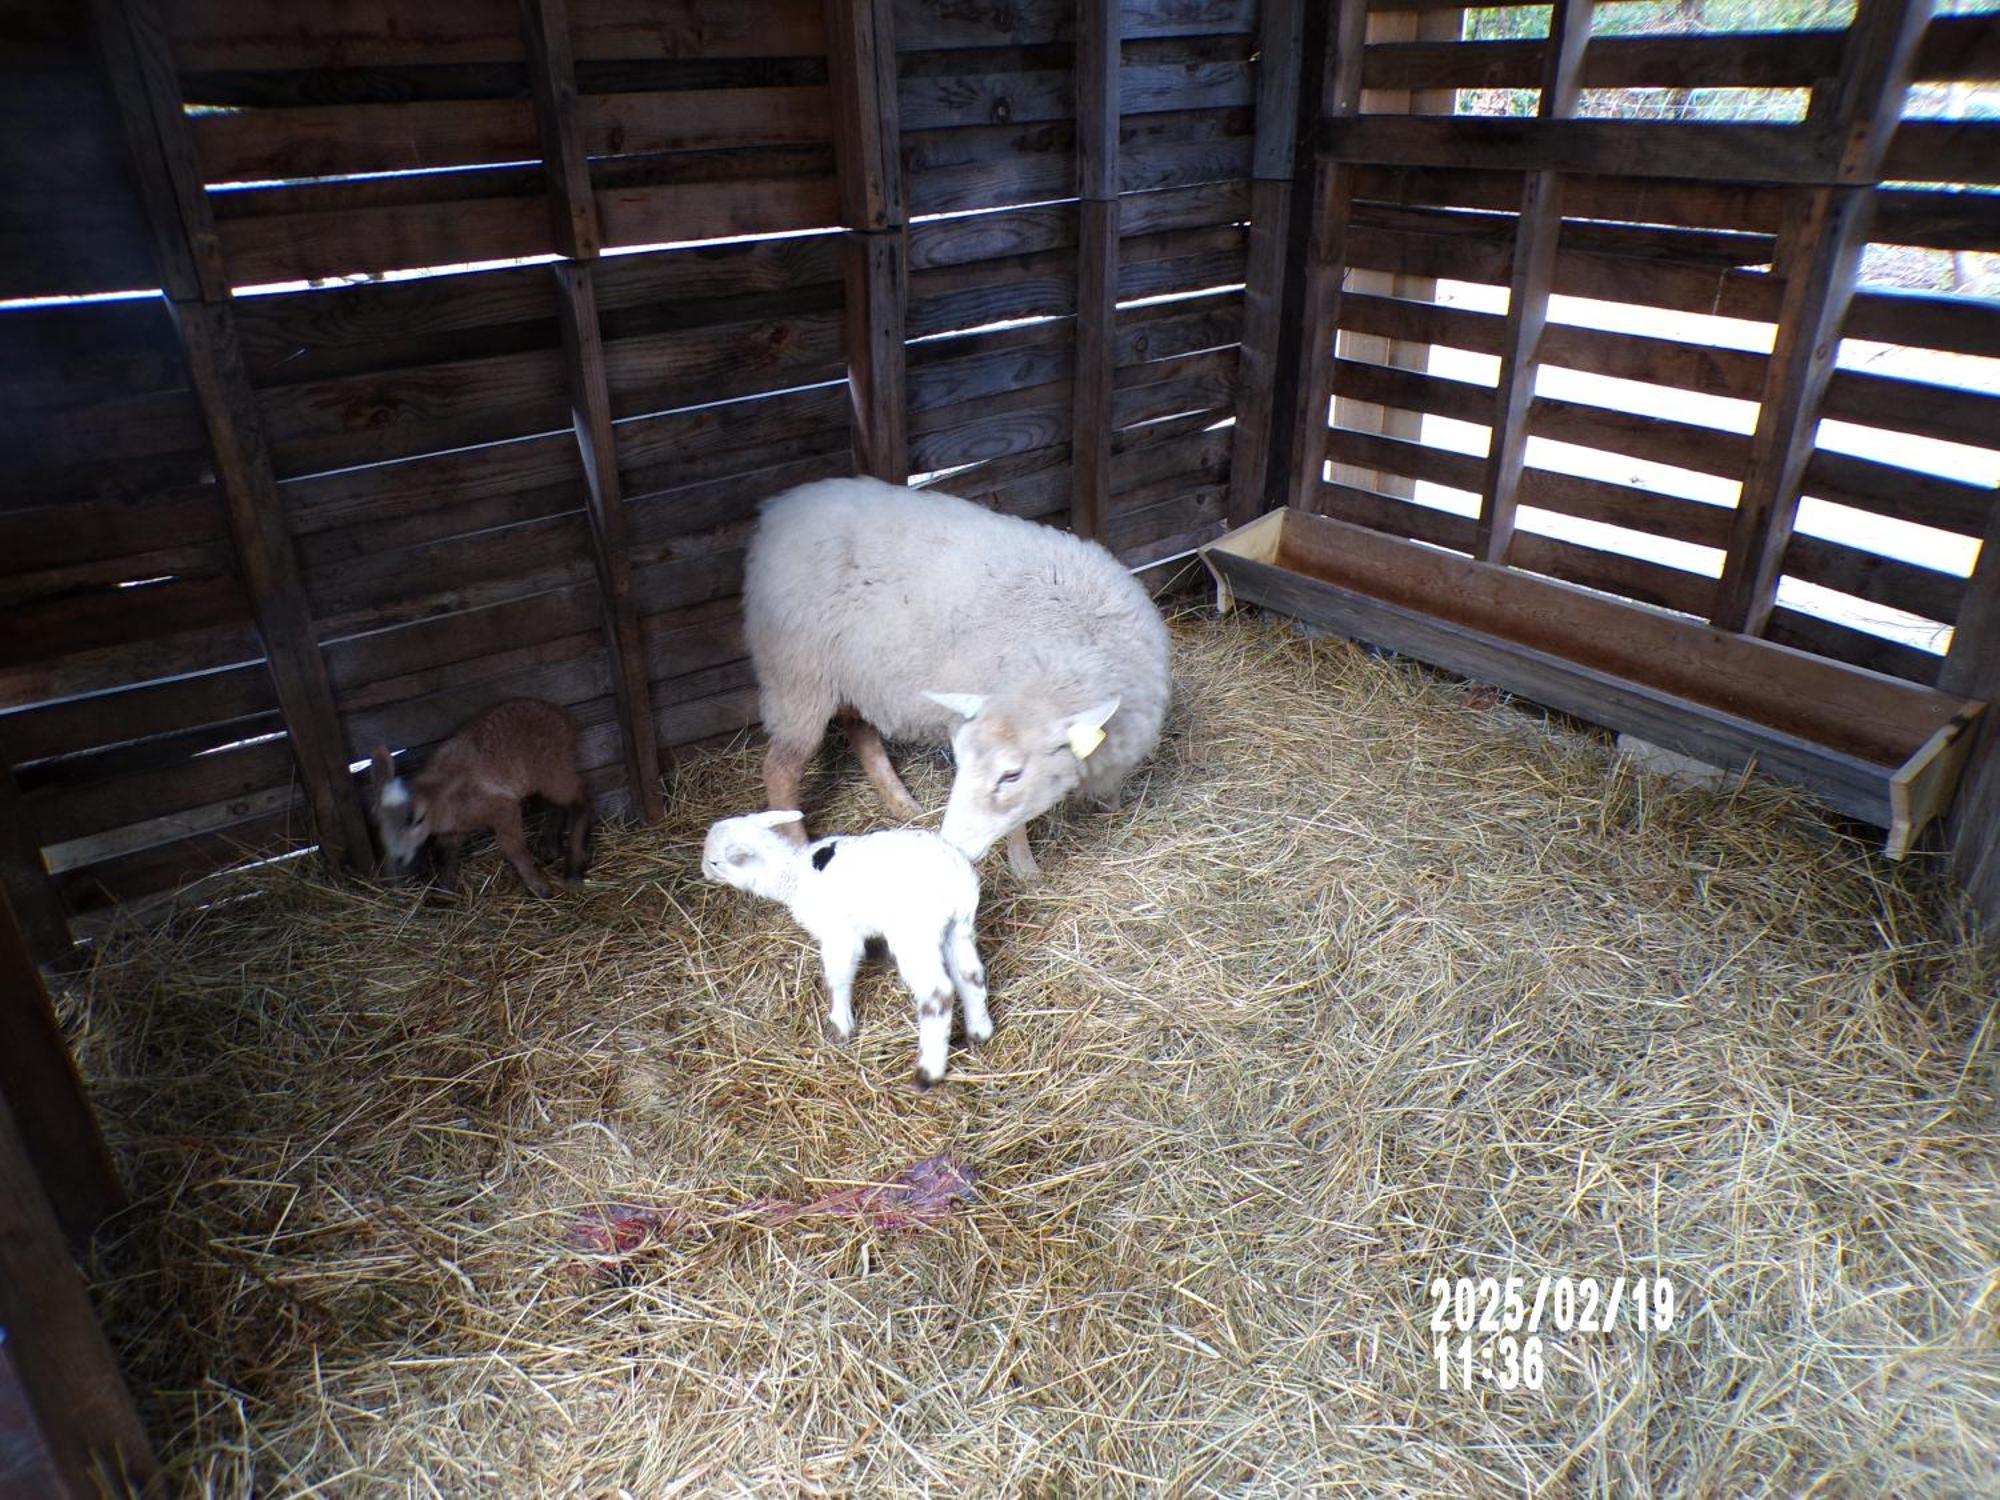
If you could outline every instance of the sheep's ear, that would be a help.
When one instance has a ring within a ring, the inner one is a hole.
[[[983,695],[926,691],[925,696],[934,702],[968,720],[976,718],[984,708],[986,699]]]
[[[371,788],[379,799],[395,778],[393,763],[390,753],[386,746],[378,745],[371,754]]]
[[[1070,718],[1064,727],[1068,746],[1079,760],[1087,759],[1101,744],[1105,737],[1103,726],[1119,708],[1120,700],[1114,697]]]
[[[747,815],[745,820],[756,827],[778,827],[794,822],[803,822],[803,812],[796,810],[771,810],[761,813]]]

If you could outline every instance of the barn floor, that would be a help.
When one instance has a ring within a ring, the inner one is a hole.
[[[757,754],[738,747],[684,765],[665,830],[604,830],[587,891],[533,903],[490,853],[470,867],[489,894],[453,904],[272,874],[273,891],[115,942],[70,1003],[81,1059],[140,1200],[101,1269],[109,1326],[180,1483],[216,1495],[829,1493],[1990,1494],[2000,1467],[2000,1075],[1994,967],[1975,956],[1931,871],[1886,866],[1778,787],[1688,791],[1620,769],[1601,739],[1511,710],[1485,691],[1263,621],[1179,622],[1180,703],[1168,743],[1122,813],[1068,815],[1038,840],[1046,882],[1025,892],[992,860],[984,924],[999,1036],[928,1096],[910,1087],[914,1024],[885,967],[865,971],[855,1050],[820,1040],[814,955],[777,909],[698,881],[698,835],[711,817],[757,805]],[[1427,1285],[1435,1276],[1669,1276],[1679,1305],[1666,1331],[1548,1335],[1544,1390],[1439,1390]],[[980,1174],[975,1198],[923,1227],[741,1210],[896,1175],[943,1152]],[[818,827],[857,827],[876,816],[844,756],[817,784]],[[612,1204],[653,1230],[587,1253]],[[936,758],[911,768],[920,798],[941,805],[947,768]]]

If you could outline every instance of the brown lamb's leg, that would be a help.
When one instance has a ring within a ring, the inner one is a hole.
[[[495,805],[492,814],[491,825],[500,849],[531,892],[538,897],[547,898],[553,893],[532,858],[527,845],[520,804],[513,800]]]
[[[922,811],[891,763],[879,731],[853,710],[845,710],[841,716],[846,735],[870,782],[884,803],[895,816],[906,819],[921,817]]]
[[[564,870],[564,879],[571,884],[580,882],[588,866],[588,835],[592,820],[591,808],[587,798],[563,810],[567,834],[567,847]]]
[[[801,749],[773,739],[767,752],[764,769],[768,809],[775,810],[798,808],[804,769],[818,745],[814,744]],[[803,822],[794,822],[779,830],[794,842],[802,845],[807,841]]]
[[[460,859],[463,846],[463,837],[453,834],[434,839],[436,858],[436,882],[443,890],[454,891],[458,888]]]

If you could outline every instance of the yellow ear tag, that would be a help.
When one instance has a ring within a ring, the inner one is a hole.
[[[1070,747],[1079,760],[1087,759],[1102,743],[1106,737],[1103,729],[1083,724],[1073,725],[1069,732],[1068,741]]]

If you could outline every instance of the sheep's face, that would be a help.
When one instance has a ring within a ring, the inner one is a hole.
[[[782,824],[799,822],[801,814],[794,810],[737,816],[716,822],[707,833],[702,858],[703,875],[711,880],[773,899],[781,899],[779,874],[796,858],[796,847],[778,830]]]
[[[428,799],[404,778],[394,775],[387,749],[377,751],[373,759],[371,813],[383,850],[385,867],[393,875],[407,874],[431,834]]]
[[[972,859],[980,859],[994,843],[1065,798],[1081,782],[1085,759],[1102,743],[1102,727],[1118,707],[1115,699],[1080,713],[1062,714],[1043,706],[972,695],[932,693],[932,699],[965,716],[952,738],[956,773],[941,830],[941,837]]]

